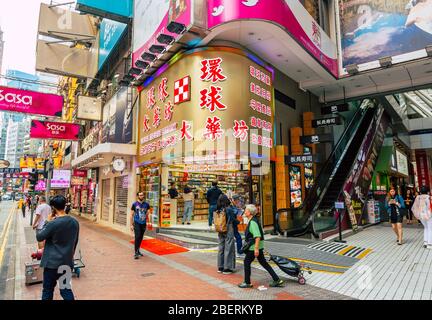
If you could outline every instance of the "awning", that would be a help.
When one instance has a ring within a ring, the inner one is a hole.
[[[72,168],[93,168],[106,166],[111,164],[113,157],[120,156],[136,156],[137,152],[137,144],[126,144],[108,143],[104,143],[96,146],[78,157],[71,162]]]

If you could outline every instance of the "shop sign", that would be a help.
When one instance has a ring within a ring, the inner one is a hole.
[[[237,171],[241,170],[240,165],[241,164],[233,163],[227,163],[223,164],[191,164],[184,167],[184,171],[187,172],[205,172],[224,171]]]
[[[73,172],[72,176],[79,177],[87,177],[88,173],[88,171],[86,170],[81,170],[76,169],[74,170],[73,171]]]
[[[0,173],[9,174],[18,173],[20,172],[20,168],[0,168]]]
[[[51,187],[54,188],[69,188],[70,186],[71,174],[71,170],[53,170],[53,176],[51,182]]]
[[[320,162],[321,158],[319,154],[313,155],[309,155],[289,155],[285,156],[285,163],[288,164],[303,164],[307,163]]]
[[[118,0],[114,1],[100,0],[77,0],[77,4],[76,7],[79,11],[102,17],[120,21],[125,23],[129,22],[129,18],[132,18],[133,14],[133,0]]]
[[[0,86],[0,110],[11,112],[18,112],[22,113],[55,117],[61,117],[63,108],[63,97],[59,95],[41,93]]]
[[[100,25],[99,45],[98,66],[98,71],[102,68],[123,35],[127,29],[127,24],[126,24],[108,19],[103,19]],[[126,2],[124,1],[113,1],[116,2]]]
[[[325,118],[312,120],[312,127],[315,128],[326,127],[335,125],[339,125],[342,123],[341,118],[342,117],[337,116],[335,117]]]
[[[79,140],[79,134],[81,129],[80,125],[70,123],[54,122],[32,120],[31,124],[30,133],[30,138],[42,139],[65,140]]]
[[[95,97],[83,96],[78,96],[77,119],[83,120],[98,121],[102,121],[102,100]]]
[[[20,159],[20,168],[23,169],[28,168],[33,169],[44,170],[45,168],[45,159],[41,158],[27,157],[23,157],[21,158]]]
[[[321,108],[321,113],[322,115],[333,114],[341,112],[344,112],[349,110],[349,105],[345,103],[345,104],[330,106],[325,107]]]
[[[417,150],[415,151],[416,161],[417,171],[419,187],[425,186],[430,187],[430,174],[429,170],[430,170],[428,162],[428,156],[425,150]]]
[[[45,180],[38,180],[36,185],[35,186],[35,191],[45,191],[46,189],[46,184]]]
[[[301,136],[300,139],[300,143],[303,144],[315,144],[327,142],[332,142],[333,140],[333,139],[332,135],[328,134],[322,134],[324,135],[319,135]]]
[[[72,176],[71,179],[71,184],[72,186],[79,185],[85,185],[89,182],[88,181],[86,178],[77,176]]]
[[[169,159],[185,157],[184,148],[190,148],[188,142],[193,153],[214,151],[217,143],[219,148],[220,141],[226,141],[235,148],[231,148],[234,154],[240,155],[240,148],[249,152],[249,148],[254,145],[253,154],[269,153],[273,145],[272,133],[273,121],[273,103],[272,72],[250,60],[240,50],[221,48],[206,48],[202,51],[187,54],[180,58],[156,79],[146,84],[146,88],[141,91],[141,99],[139,119],[139,139],[140,143],[138,155],[140,163],[153,159],[163,158],[161,151],[157,156],[150,154],[169,148],[178,153]],[[183,143],[180,148],[172,148],[179,143]],[[243,86],[247,75],[247,86]],[[184,75],[184,70],[191,73]],[[179,70],[183,73],[180,77]]]

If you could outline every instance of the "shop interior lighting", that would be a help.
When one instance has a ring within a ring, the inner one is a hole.
[[[380,59],[379,60],[380,66],[384,68],[388,68],[392,66],[393,62],[392,63],[392,58],[391,56],[388,56],[384,57]]]
[[[178,34],[182,34],[186,32],[186,26],[183,24],[172,21],[169,25],[168,23],[167,29],[169,32]]]
[[[348,74],[353,75],[357,74],[359,73],[359,69],[357,64],[351,64],[346,66],[346,71],[347,69]]]
[[[428,57],[432,57],[432,45],[430,45],[425,48],[426,50],[426,54],[427,52]]]
[[[156,60],[157,56],[151,53],[146,52],[142,54],[141,58],[145,61],[147,61],[152,62]]]
[[[129,75],[140,75],[142,72],[142,70],[138,68],[132,67],[129,71]]]
[[[142,60],[137,60],[135,64],[136,67],[143,69],[145,69],[149,67],[149,63]]]
[[[164,34],[160,34],[157,38],[157,41],[162,44],[169,45],[171,45],[175,42],[175,38],[169,35]]]
[[[156,54],[162,54],[166,52],[166,47],[159,45],[152,45],[149,49],[150,52]]]

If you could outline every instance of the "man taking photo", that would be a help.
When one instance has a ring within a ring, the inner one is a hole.
[[[74,296],[70,285],[70,280],[74,263],[73,259],[79,236],[79,225],[78,221],[65,213],[66,200],[65,196],[57,195],[50,200],[50,205],[53,211],[48,215],[47,222],[41,231],[37,233],[36,237],[39,242],[45,241],[45,246],[40,266],[44,268],[42,300],[52,300],[55,286],[57,281],[63,274],[64,267],[69,270],[69,274],[66,270],[66,278],[69,283],[60,287],[60,294],[64,300],[74,300]]]
[[[138,200],[134,202],[131,208],[131,229],[135,235],[135,250],[134,259],[138,259],[140,255],[143,256],[140,250],[140,246],[143,239],[146,228],[147,216],[149,208],[150,210],[150,205],[144,201],[144,193],[142,192],[137,193]]]

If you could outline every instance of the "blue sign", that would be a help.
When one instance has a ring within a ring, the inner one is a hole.
[[[99,16],[123,22],[127,22],[127,20],[133,16],[133,0],[77,0],[77,10],[87,13],[93,14]]]
[[[100,70],[121,38],[127,27],[127,25],[119,22],[107,19],[103,19],[100,26],[100,37],[98,65],[98,70]]]

